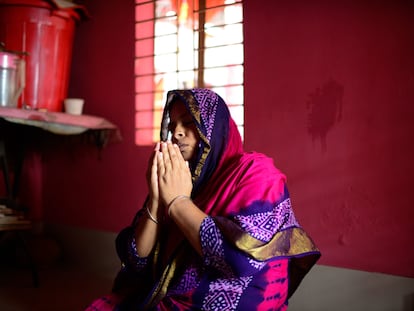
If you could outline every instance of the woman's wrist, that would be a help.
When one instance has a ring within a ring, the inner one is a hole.
[[[152,214],[148,206],[148,204],[145,206],[148,218],[153,222],[158,225],[159,223],[158,219]]]
[[[185,195],[179,195],[175,197],[168,203],[167,208],[167,213],[170,218],[171,216],[171,211],[174,205],[180,201],[184,200],[188,200],[192,201],[190,196]]]
[[[157,200],[154,200],[151,198],[146,202],[145,207],[148,220],[149,218],[153,223],[158,224],[159,224],[164,217],[162,214],[160,218],[159,207],[159,205]]]

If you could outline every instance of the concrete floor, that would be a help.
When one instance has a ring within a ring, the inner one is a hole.
[[[0,311],[81,311],[95,299],[110,292],[112,284],[112,277],[106,277],[93,272],[87,269],[83,269],[69,261],[64,261],[62,253],[55,240],[45,237],[36,238],[26,235],[23,240],[14,232],[0,232]],[[39,282],[38,288],[34,286],[29,258],[36,262]],[[31,257],[28,257],[24,249],[29,249]]]
[[[56,264],[51,267],[43,267],[38,270],[39,274],[39,287],[35,288],[32,282],[31,272],[29,268],[22,268],[1,266],[0,270],[0,311],[7,311],[81,311],[93,300],[109,292],[112,284],[112,280],[103,278],[89,273],[85,273],[74,268],[60,264]]]

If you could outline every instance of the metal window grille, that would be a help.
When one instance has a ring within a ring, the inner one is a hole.
[[[136,0],[135,59],[135,115],[136,133],[135,140],[137,145],[150,145],[159,139],[159,128],[166,92],[170,89],[200,87],[208,87],[215,91],[222,96],[228,105],[232,115],[238,125],[242,136],[244,127],[243,92],[244,75],[243,70],[244,61],[243,46],[243,23],[242,0],[152,0]]]

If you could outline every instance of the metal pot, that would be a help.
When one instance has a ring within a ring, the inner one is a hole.
[[[25,84],[25,61],[21,58],[22,52],[16,52],[8,51],[0,49],[0,107],[11,107],[16,108],[18,105],[18,100],[24,88]]]

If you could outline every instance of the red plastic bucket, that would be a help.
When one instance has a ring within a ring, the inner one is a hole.
[[[26,85],[19,102],[18,107],[58,112],[62,111],[63,101],[67,95],[71,61],[73,40],[76,22],[80,17],[76,11],[71,9],[59,9],[55,7],[48,1],[32,0],[0,0],[0,42],[4,43],[7,50],[21,51],[29,54],[25,56],[26,66]]]

